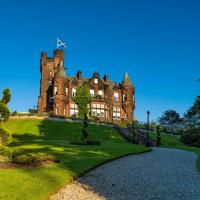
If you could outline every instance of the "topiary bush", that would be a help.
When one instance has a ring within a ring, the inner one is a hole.
[[[0,145],[7,145],[11,142],[12,136],[11,138],[11,133],[8,131],[10,130],[8,130],[4,127],[0,126]]]
[[[11,151],[8,147],[0,145],[0,162],[7,162],[11,161],[12,156],[12,152]]]
[[[1,119],[2,117],[4,122],[8,121],[11,114],[9,109],[8,109],[7,105],[1,102],[0,103],[0,107]]]
[[[156,131],[157,136],[156,141],[156,146],[161,146],[161,139],[160,132],[160,128],[157,124]]]
[[[54,156],[51,155],[46,153],[41,152],[35,153],[21,153],[24,151],[18,151],[20,152],[15,152],[13,155],[13,161],[14,163],[25,164],[36,164],[43,161],[51,161],[55,162],[57,161]]]

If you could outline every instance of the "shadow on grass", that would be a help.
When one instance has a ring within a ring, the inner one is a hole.
[[[135,151],[132,145],[128,143],[123,139],[110,127],[104,127],[97,125],[89,125],[89,140],[99,140],[102,144],[98,146],[71,145],[70,141],[76,140],[80,140],[81,136],[81,132],[82,124],[80,123],[60,122],[56,121],[42,120],[34,125],[38,127],[38,132],[30,131],[31,127],[27,128],[25,132],[21,132],[19,128],[13,135],[13,142],[10,146],[13,148],[20,148],[25,149],[32,152],[38,152],[40,151],[49,153],[55,156],[60,162],[55,166],[61,169],[70,172],[71,176],[77,177],[86,172],[92,168],[101,164],[102,163],[120,156],[130,154],[134,152],[137,153],[148,150],[143,147],[135,147]],[[57,180],[56,175],[51,177],[46,173],[41,173],[40,176],[41,180],[46,179],[50,181],[57,181],[59,186],[59,180]],[[28,169],[24,172],[29,173]],[[26,129],[20,129],[24,131]]]

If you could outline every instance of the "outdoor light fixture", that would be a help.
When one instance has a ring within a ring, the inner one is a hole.
[[[148,109],[147,114],[147,128],[146,126],[147,130],[146,142],[146,146],[149,146],[149,120],[150,112]]]

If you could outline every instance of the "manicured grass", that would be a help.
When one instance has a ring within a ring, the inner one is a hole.
[[[137,145],[129,144],[116,133],[115,130],[109,127],[94,125],[89,125],[89,140],[99,140],[102,144],[99,146],[83,146],[69,145],[70,141],[79,139],[81,136],[81,130],[82,126],[80,123],[60,122],[44,120],[27,120],[11,120],[5,125],[13,134],[13,143],[9,146],[14,149],[22,148],[27,150],[36,152],[38,151],[47,152],[56,156],[56,158],[60,160],[60,163],[52,164],[48,166],[44,167],[28,169],[0,169],[0,199],[7,200],[31,200],[46,199],[63,186],[71,181],[75,177],[79,176],[94,167],[102,163],[124,155],[149,151],[150,149],[141,145]]]
[[[200,170],[200,148],[195,147],[191,147],[184,144],[180,141],[180,136],[176,135],[162,134],[161,135],[161,146],[164,147],[180,149],[184,150],[191,151],[197,154],[198,158],[197,156],[197,168],[199,172]],[[150,134],[151,138],[155,139],[156,138],[156,134],[154,133],[152,133]]]

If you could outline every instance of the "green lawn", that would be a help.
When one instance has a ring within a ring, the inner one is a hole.
[[[101,146],[77,146],[68,144],[71,140],[75,140],[81,138],[81,129],[82,125],[80,123],[60,122],[44,120],[29,120],[11,120],[5,125],[13,134],[13,143],[9,146],[14,149],[22,148],[28,151],[36,151],[48,152],[56,156],[60,161],[60,163],[54,164],[44,167],[28,169],[0,169],[0,199],[7,200],[25,200],[48,199],[49,196],[54,193],[63,186],[71,181],[75,177],[79,176],[94,167],[102,163],[124,155],[149,151],[149,148],[139,145],[129,144],[123,139],[110,127],[91,125],[89,127],[90,140],[101,140]]]
[[[191,151],[197,154],[198,158],[197,159],[197,168],[199,172],[200,170],[200,148],[193,147],[187,146],[180,141],[180,136],[176,135],[162,134],[161,135],[161,146],[164,147],[180,149],[184,150]],[[156,134],[155,133],[151,133],[150,135],[152,139],[155,139],[156,138]]]

